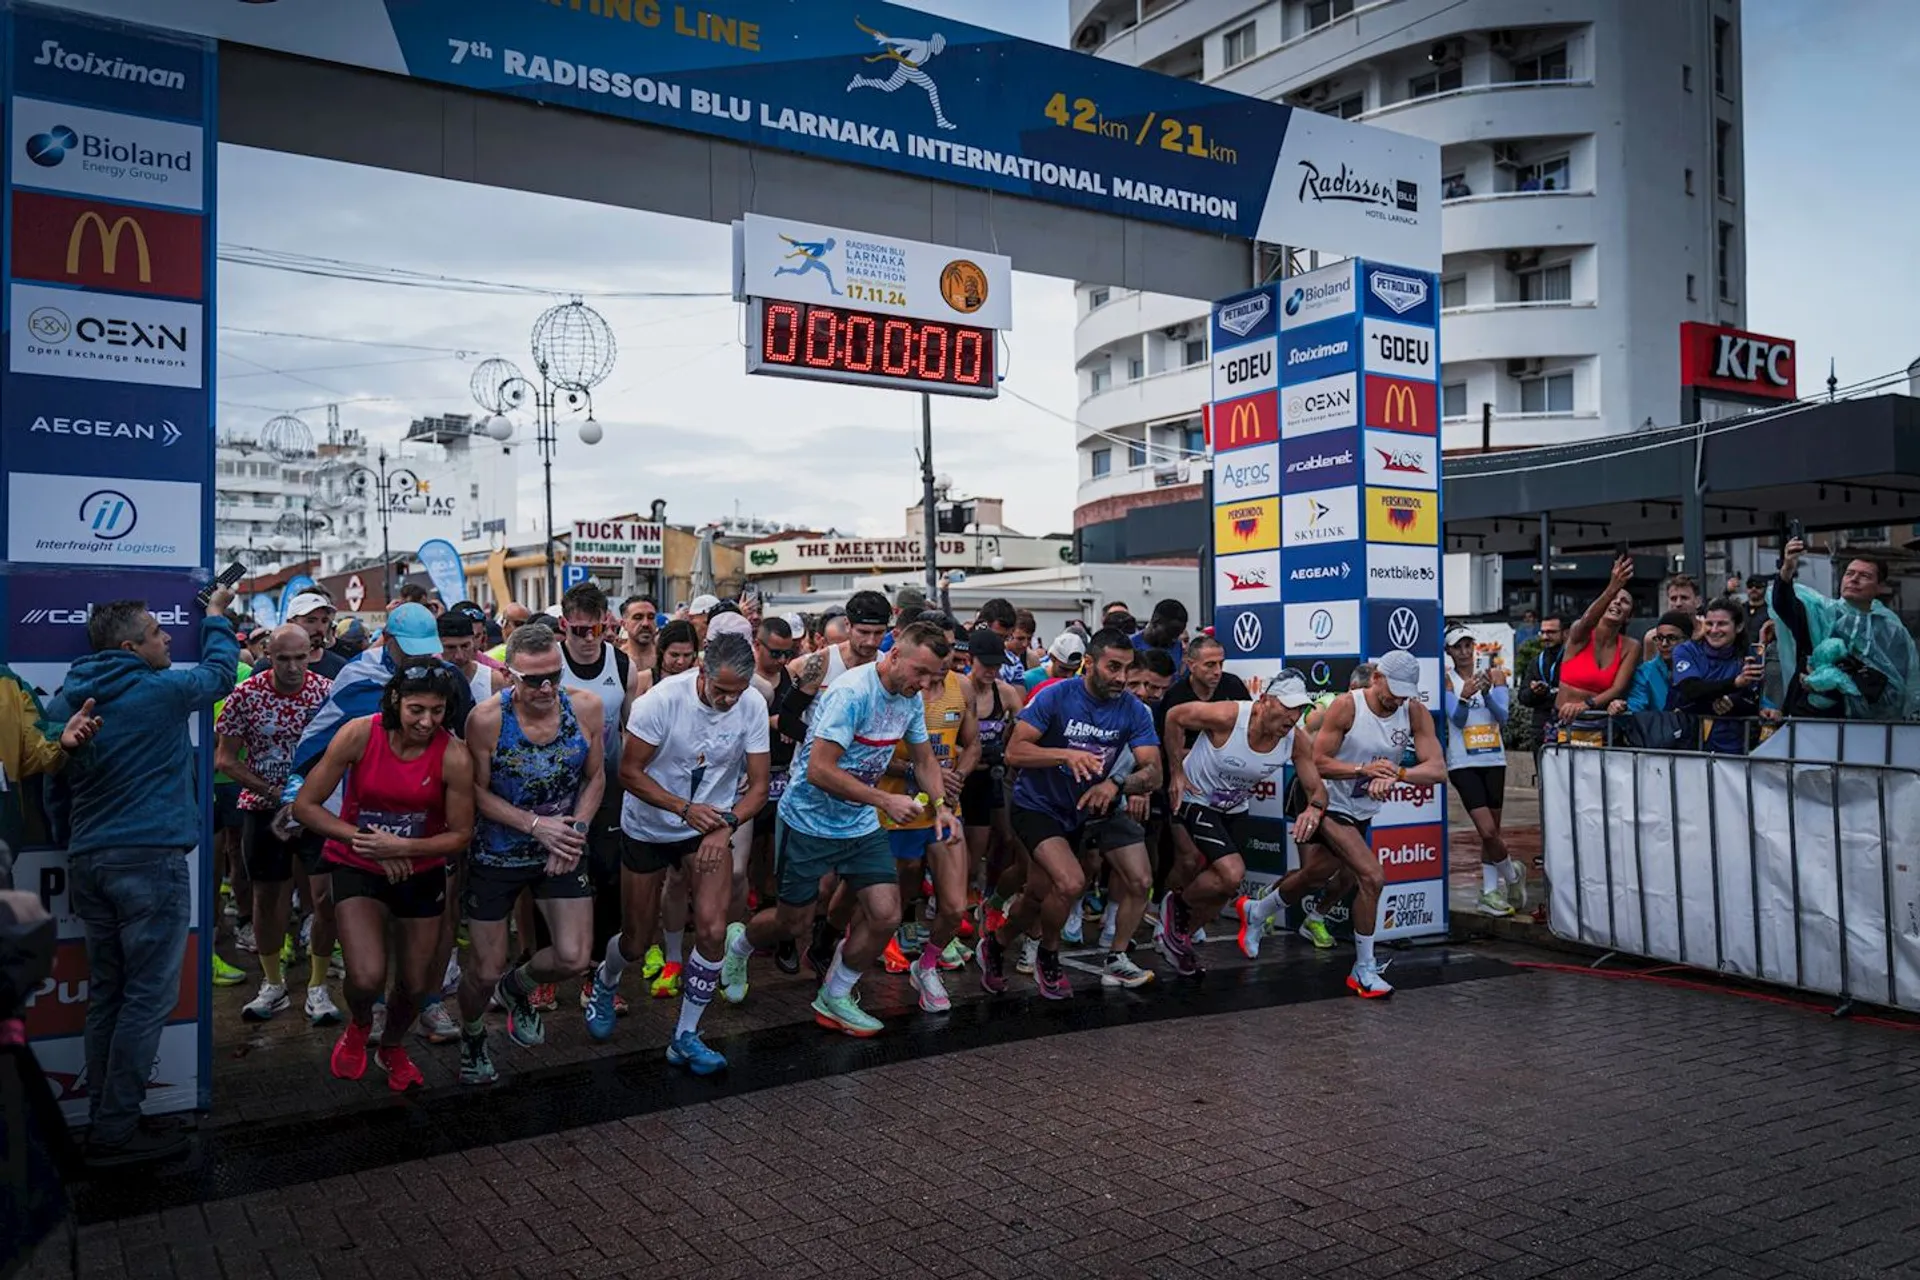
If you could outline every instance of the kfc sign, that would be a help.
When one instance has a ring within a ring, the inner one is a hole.
[[[1709,388],[1768,399],[1791,400],[1798,396],[1794,342],[1697,322],[1686,322],[1681,325],[1681,381],[1684,386]]]

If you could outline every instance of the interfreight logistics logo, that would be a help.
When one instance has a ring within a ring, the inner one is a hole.
[[[118,565],[129,567],[190,568],[201,564],[201,501],[204,490],[201,484],[142,479],[95,479],[90,477],[14,471],[9,474],[7,559],[28,563]]]

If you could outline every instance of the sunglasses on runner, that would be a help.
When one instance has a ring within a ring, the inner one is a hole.
[[[796,654],[796,649],[792,644],[785,647],[778,647],[762,644],[766,651],[771,656],[780,660],[789,660]]]
[[[602,624],[596,623],[588,624],[566,624],[563,629],[573,637],[585,639],[598,638],[602,632]]]
[[[560,671],[536,673],[526,673],[508,668],[509,674],[516,680],[531,690],[538,691],[558,687],[561,681]]]

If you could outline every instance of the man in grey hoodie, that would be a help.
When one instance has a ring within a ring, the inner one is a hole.
[[[140,600],[97,605],[87,624],[92,652],[75,662],[47,712],[62,719],[90,699],[102,724],[93,741],[72,756],[65,771],[71,798],[68,849],[70,902],[84,925],[90,975],[85,1041],[90,1119],[86,1160],[96,1166],[136,1165],[180,1155],[189,1144],[185,1132],[140,1126],[142,1104],[164,1026],[176,1002],[192,910],[188,856],[203,838],[196,752],[189,735],[189,717],[228,695],[235,682],[238,645],[225,612],[232,592],[217,590],[200,625],[200,663],[170,670],[170,637]]]

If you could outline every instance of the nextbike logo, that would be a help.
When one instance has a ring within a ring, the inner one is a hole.
[[[1348,486],[1355,482],[1359,474],[1357,439],[1351,430],[1337,434],[1323,433],[1286,441],[1282,444],[1282,470],[1283,488],[1288,491]]]
[[[1346,373],[1289,386],[1280,397],[1282,404],[1281,437],[1288,439],[1356,425],[1359,419],[1359,408],[1354,375]]]
[[[1277,491],[1280,457],[1278,446],[1273,443],[1221,453],[1215,457],[1215,501],[1230,501],[1242,498],[1269,496]]]
[[[1280,322],[1281,331],[1297,329],[1337,317],[1351,315],[1354,310],[1356,297],[1354,284],[1355,266],[1349,261],[1283,280],[1277,286],[1284,300]]]
[[[1432,601],[1440,596],[1440,560],[1438,547],[1420,547],[1370,542],[1366,549],[1366,594],[1369,598]]]
[[[12,174],[16,185],[120,201],[131,201],[197,211],[203,207],[205,133],[200,127],[16,97],[12,137],[16,165]]]

